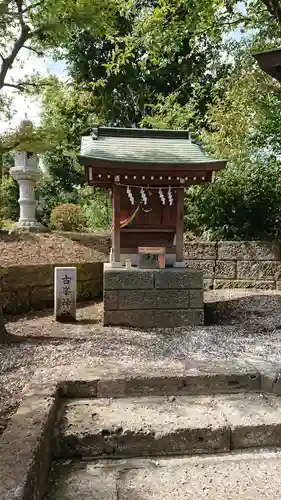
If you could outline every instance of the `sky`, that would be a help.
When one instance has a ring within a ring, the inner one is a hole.
[[[63,61],[54,61],[51,57],[41,58],[34,53],[26,49],[22,49],[21,56],[15,65],[15,67],[10,70],[8,82],[13,80],[15,81],[23,75],[32,75],[35,71],[40,73],[42,76],[46,76],[51,73],[63,79],[67,77],[66,67]],[[13,108],[15,108],[15,114],[11,123],[0,119],[0,134],[7,130],[10,126],[15,127],[25,118],[25,114],[27,114],[28,119],[32,120],[35,125],[39,124],[40,118],[41,105],[39,99],[33,99],[21,95],[16,91],[10,88],[6,88],[5,93],[10,96],[10,95],[14,96]]]

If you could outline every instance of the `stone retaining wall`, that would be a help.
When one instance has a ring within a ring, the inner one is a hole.
[[[204,279],[204,289],[237,288],[276,289],[281,290],[281,244],[266,242],[237,242],[224,241],[220,242],[185,242],[184,254],[185,262],[190,266],[202,270]]]
[[[281,244],[266,242],[230,242],[226,241],[218,242],[193,242],[185,242],[184,253],[185,262],[191,267],[202,270],[204,279],[204,289],[235,288],[277,289],[281,291]],[[53,306],[53,299],[54,265],[48,265],[0,267],[0,275],[2,279],[0,283],[0,302],[5,314],[14,314],[26,312],[32,309],[37,310]],[[64,266],[76,266],[78,270],[78,301],[86,301],[101,295],[103,286],[103,263],[68,263]]]
[[[103,263],[99,262],[94,263],[64,264],[24,266],[0,267],[1,284],[0,293],[0,303],[5,314],[14,314],[26,312],[30,310],[40,310],[48,307],[52,307],[54,303],[54,267],[69,267],[73,266],[77,267],[77,297],[78,301],[86,301],[102,295],[103,277]]]

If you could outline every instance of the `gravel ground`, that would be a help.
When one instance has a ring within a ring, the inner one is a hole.
[[[4,428],[9,417],[16,409],[20,401],[21,391],[37,368],[47,368],[72,364],[92,366],[103,361],[115,361],[125,366],[143,360],[169,363],[172,359],[184,363],[192,360],[196,362],[209,361],[214,363],[224,361],[251,362],[255,365],[262,361],[281,363],[281,294],[276,292],[259,292],[253,293],[237,291],[206,292],[207,308],[216,313],[209,321],[217,323],[207,326],[178,328],[171,330],[138,330],[122,328],[106,328],[102,326],[102,303],[80,306],[76,324],[68,325],[58,324],[53,320],[52,311],[45,311],[7,319],[8,330],[24,337],[22,343],[8,346],[0,346],[0,427]]]

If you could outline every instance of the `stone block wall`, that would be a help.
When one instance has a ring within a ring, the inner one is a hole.
[[[78,301],[86,301],[102,295],[103,277],[103,263],[99,262],[93,263],[65,264],[22,266],[0,267],[0,302],[3,308],[4,314],[15,314],[27,312],[30,310],[40,310],[49,307],[53,307],[54,301],[54,268],[58,266],[61,267],[69,267],[73,266],[77,267],[77,297]]]
[[[135,268],[131,270],[113,268],[105,263],[104,272],[104,324],[121,326],[166,328],[187,325],[202,325],[204,321],[202,280],[202,273],[198,270],[186,268],[160,270],[156,269],[147,270]]]
[[[216,242],[193,241],[185,242],[184,253],[185,262],[192,268],[202,271],[205,289],[234,288],[276,289],[281,291],[281,244],[266,242],[232,242],[228,241]],[[51,265],[22,266],[0,267],[0,302],[6,314],[16,314],[53,306],[53,296],[54,268],[57,264]],[[94,263],[68,263],[64,266],[76,266],[78,270],[78,301],[86,301],[102,295],[103,285],[103,263],[98,262]],[[147,283],[143,275],[143,286]]]
[[[227,241],[215,242],[186,242],[184,249],[184,257],[185,261],[189,266],[199,269],[203,272],[204,284],[204,289],[237,288],[274,289],[281,290],[281,244],[276,243],[252,241],[250,242]]]

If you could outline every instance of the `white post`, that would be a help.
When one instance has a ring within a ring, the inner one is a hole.
[[[77,283],[77,269],[74,267],[55,267],[54,286],[54,310],[55,320],[63,322],[72,321],[76,321],[76,305]]]

